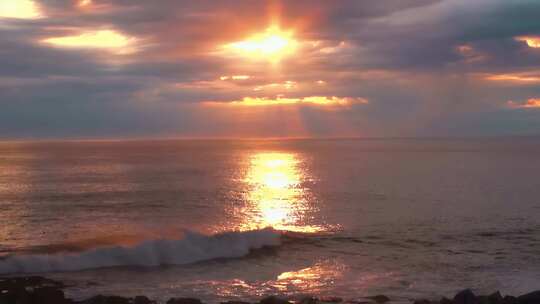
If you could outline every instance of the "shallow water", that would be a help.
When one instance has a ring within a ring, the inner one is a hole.
[[[540,287],[540,140],[536,138],[507,138],[503,139],[431,140],[303,140],[279,141],[149,141],[113,142],[1,143],[0,148],[0,246],[0,273],[11,275],[38,271],[70,283],[69,295],[79,298],[99,293],[130,295],[144,294],[162,300],[175,296],[196,296],[212,302],[238,297],[252,299],[271,293],[336,295],[348,298],[383,293],[399,299],[448,295],[463,287],[472,287],[481,292],[522,293]]]

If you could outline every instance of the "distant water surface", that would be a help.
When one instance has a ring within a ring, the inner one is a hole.
[[[448,295],[461,288],[471,287],[480,292],[522,293],[540,287],[540,138],[500,138],[496,139],[444,139],[238,141],[216,140],[0,143],[0,262],[0,274],[9,275],[37,272],[70,283],[69,295],[78,298],[103,293],[131,296],[142,294],[161,300],[174,296],[196,296],[211,302],[234,298],[253,299],[270,293],[334,295],[354,299],[360,296],[383,293],[399,299]]]

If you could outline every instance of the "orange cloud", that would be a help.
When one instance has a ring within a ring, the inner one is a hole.
[[[532,108],[540,109],[540,98],[532,98],[530,99],[529,99],[523,103],[520,103],[512,101],[511,100],[507,102],[507,106],[511,108],[527,109]]]
[[[95,31],[85,31],[75,35],[69,36],[53,37],[42,40],[42,42],[56,47],[65,48],[70,48],[107,49],[112,50],[119,54],[126,54],[134,52],[133,44],[135,39],[124,35],[123,34],[113,30],[99,30]]]
[[[540,83],[540,72],[529,72],[527,73],[517,73],[495,74],[483,74],[482,76],[485,80],[492,81],[496,81],[514,83]]]
[[[284,89],[289,90],[297,88],[298,84],[296,81],[284,81],[286,82],[278,83],[274,83],[259,85],[254,88],[253,87],[253,91],[258,91],[280,89]]]
[[[486,60],[487,56],[476,50],[476,49],[469,45],[465,44],[466,45],[460,45],[456,47],[456,51],[465,59],[465,62],[470,63]]]
[[[251,78],[251,76],[247,75],[234,75],[230,76],[227,75],[219,77],[221,78],[219,79],[225,81],[228,80],[247,80]]]
[[[41,13],[38,6],[36,5],[34,1],[28,0],[2,0],[0,3],[0,18],[6,18],[29,19],[33,19],[37,18],[42,17]]]
[[[530,48],[540,48],[540,36],[519,36],[514,39],[521,42],[525,42]]]
[[[288,98],[281,96],[275,98],[261,97],[244,97],[242,100],[226,102],[217,102],[211,101],[203,103],[206,105],[217,106],[262,106],[295,105],[303,105],[327,107],[337,108],[348,107],[359,104],[368,104],[369,102],[367,99],[359,97],[313,96],[297,98]]]

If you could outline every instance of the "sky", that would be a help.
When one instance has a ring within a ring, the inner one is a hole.
[[[332,0],[196,0],[0,0],[0,138],[4,139],[214,137],[254,138],[283,137],[401,137],[540,135],[540,0]]]

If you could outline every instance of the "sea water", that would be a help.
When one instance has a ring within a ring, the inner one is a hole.
[[[66,291],[70,297],[80,299],[100,293],[133,296],[142,294],[161,301],[174,296],[193,296],[211,302],[233,299],[255,300],[267,294],[336,296],[351,299],[382,293],[397,299],[448,296],[467,286],[479,292],[523,293],[540,287],[540,138],[461,139],[237,140],[76,141],[62,142],[0,142],[0,274],[7,276],[37,274],[64,281],[70,286]]]

